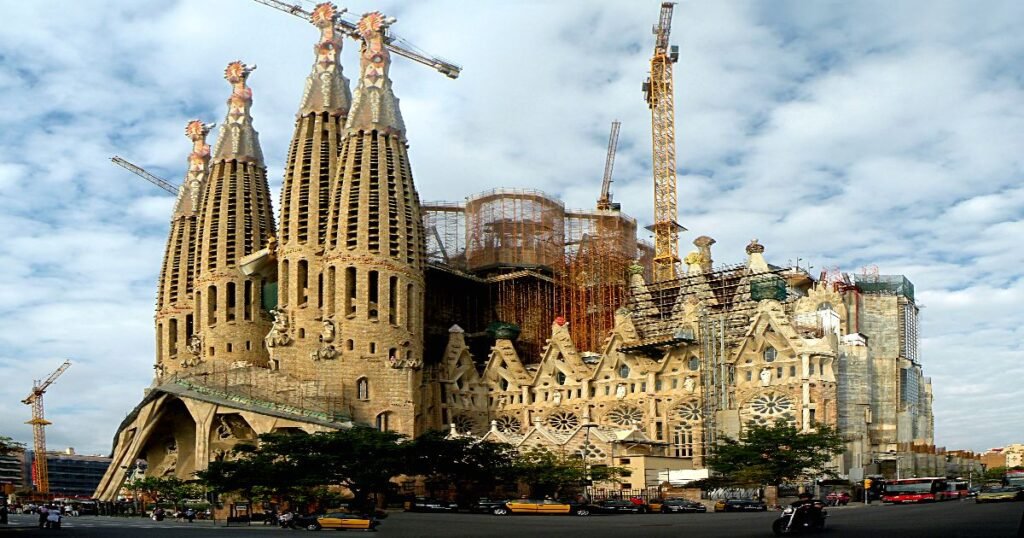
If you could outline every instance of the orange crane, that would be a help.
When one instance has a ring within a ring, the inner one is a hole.
[[[140,167],[118,156],[111,157],[112,162],[126,169],[169,193],[173,195],[177,195],[179,189],[170,182],[152,174]]]
[[[617,146],[621,122],[615,119],[612,123],[610,132],[603,179],[602,184],[601,194],[597,202],[597,210],[620,210],[620,204],[612,203],[612,196],[610,192],[610,185],[612,181],[612,174]]]
[[[674,97],[672,65],[678,61],[678,47],[668,45],[674,2],[662,2],[659,23],[651,30],[656,36],[654,53],[651,59],[650,76],[642,86],[646,101],[652,113],[652,135],[654,190],[654,223],[647,228],[655,233],[655,251],[653,261],[653,275],[655,281],[671,280],[676,277],[676,268],[679,261],[679,232],[686,230],[678,223]]]
[[[432,68],[452,79],[459,77],[462,67],[436,56],[431,56],[421,51],[417,51],[415,46],[403,39],[389,32],[385,39],[385,46],[389,51]],[[304,9],[298,4],[291,4],[278,0],[253,0],[259,3],[310,21],[313,13]],[[341,33],[357,40],[361,40],[356,23],[344,20],[338,17],[335,28]],[[342,9],[339,14],[346,10]]]
[[[33,426],[34,453],[34,466],[37,491],[41,493],[49,493],[48,472],[46,454],[45,426],[52,424],[44,418],[43,396],[46,390],[71,364],[70,360],[66,360],[60,367],[50,374],[46,380],[40,383],[38,380],[34,381],[32,392],[21,402],[32,407],[32,419],[25,423]]]

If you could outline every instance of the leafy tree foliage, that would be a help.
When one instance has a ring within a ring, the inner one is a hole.
[[[205,488],[197,481],[186,481],[176,477],[151,477],[142,477],[125,483],[124,488],[138,494],[141,499],[157,503],[170,503],[177,509],[184,500],[202,498],[205,494]]]
[[[460,496],[472,493],[484,495],[500,483],[514,479],[515,450],[508,444],[487,442],[466,438],[448,438],[445,431],[430,431],[403,444],[406,460],[402,470],[404,474],[423,476],[427,485],[447,489],[454,484]]]
[[[565,494],[568,490],[577,488],[590,480],[595,482],[616,481],[623,476],[628,476],[628,470],[620,467],[596,465],[585,466],[583,459],[579,457],[551,451],[544,448],[534,447],[519,453],[514,461],[513,474],[528,486],[533,497],[549,495],[557,497]]]
[[[708,458],[707,465],[713,470],[736,482],[776,485],[805,476],[832,475],[824,467],[836,455],[843,451],[842,439],[833,427],[822,424],[815,425],[815,431],[802,432],[781,418],[773,425],[765,426],[749,422],[738,440],[724,437],[713,455]]]

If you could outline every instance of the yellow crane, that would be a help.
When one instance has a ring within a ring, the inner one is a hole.
[[[654,222],[647,229],[655,233],[655,252],[653,260],[653,275],[655,281],[671,280],[676,277],[676,268],[679,261],[679,231],[686,231],[676,220],[678,215],[677,202],[676,151],[674,121],[674,97],[672,65],[678,61],[678,47],[668,45],[674,2],[664,2],[661,6],[659,21],[652,31],[656,35],[654,53],[651,59],[650,76],[643,84],[643,91],[652,115],[652,136],[654,191]]]
[[[173,195],[177,195],[179,189],[172,183],[151,173],[140,167],[116,155],[110,159],[115,164],[119,165],[165,191]]]
[[[70,360],[66,360],[60,367],[50,374],[48,378],[41,383],[37,380],[34,382],[32,392],[21,402],[32,407],[32,419],[25,423],[33,426],[34,463],[36,490],[40,493],[49,493],[49,486],[46,453],[45,426],[52,424],[44,418],[43,396],[46,390],[71,364]]]
[[[451,79],[455,79],[459,76],[462,67],[436,56],[431,56],[419,50],[407,41],[389,32],[385,39],[385,47],[391,52],[430,67]],[[308,21],[312,19],[313,14],[297,4],[291,4],[278,0],[253,0],[259,3],[268,6],[304,19]],[[341,33],[357,40],[361,39],[356,23],[347,21],[338,17],[335,28]],[[339,13],[344,13],[344,8]]]
[[[597,202],[597,210],[616,210],[620,209],[620,205],[612,202],[612,197],[610,191],[610,185],[612,181],[612,174],[617,146],[621,122],[615,119],[612,123],[609,139],[602,185],[601,194]]]

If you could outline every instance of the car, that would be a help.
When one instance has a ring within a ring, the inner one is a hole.
[[[975,498],[975,503],[995,502],[1024,500],[1024,491],[1016,487],[992,486],[986,486],[979,492]]]
[[[404,510],[410,512],[458,512],[458,504],[455,502],[426,497],[417,497],[404,503]]]
[[[591,505],[591,509],[596,513],[614,514],[627,513],[647,513],[648,509],[647,505],[643,503],[636,503],[630,500],[620,499],[606,499],[595,503]]]
[[[588,516],[591,512],[590,506],[566,501],[560,501],[548,499],[519,499],[506,502],[503,506],[497,506],[492,509],[492,514],[500,516],[513,514],[536,515],[567,515]]]
[[[739,499],[724,499],[716,502],[714,506],[714,512],[743,511],[766,511],[767,507],[765,503],[757,500]]]
[[[850,494],[844,491],[830,492],[826,497],[827,504],[834,506],[845,506],[850,502],[851,498]]]
[[[509,501],[506,499],[493,499],[482,497],[470,506],[470,511],[474,513],[483,513],[490,514],[496,506],[503,506]]]
[[[660,503],[658,510],[662,513],[705,513],[707,510],[706,506],[699,502],[682,499],[669,499]],[[655,504],[652,502],[650,506],[653,512]]]
[[[322,529],[345,530],[354,530],[375,531],[380,522],[373,518],[356,514],[341,512],[332,512],[321,515],[307,516],[296,519],[296,525],[311,531],[318,531]]]

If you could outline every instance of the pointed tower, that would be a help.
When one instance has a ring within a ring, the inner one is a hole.
[[[389,77],[390,55],[384,44],[386,28],[395,21],[375,12],[364,15],[357,26],[361,37],[360,74],[346,126],[346,134],[339,159],[337,180],[332,188],[327,253],[325,257],[327,300],[324,309],[325,319],[332,320],[337,328],[336,341],[340,354],[330,375],[336,375],[355,421],[414,435],[436,425],[436,396],[423,381],[424,236],[419,203],[407,154],[405,129]]]
[[[337,33],[335,27],[339,13],[331,3],[321,3],[313,10],[311,21],[320,31],[320,41],[314,46],[315,62],[307,79],[286,164],[281,203],[281,230],[277,249],[278,267],[278,309],[288,320],[288,344],[276,346],[271,352],[273,360],[283,370],[306,379],[315,377],[314,359],[329,359],[334,350],[331,344],[323,316],[325,278],[322,261],[327,237],[330,187],[335,177],[337,161],[351,100],[348,81],[343,75],[339,58],[342,46],[342,36]]]
[[[158,382],[164,375],[178,371],[193,361],[193,355],[188,351],[189,341],[194,332],[193,313],[193,301],[194,259],[197,229],[197,216],[198,198],[206,180],[210,155],[210,147],[206,142],[206,138],[213,124],[205,124],[198,120],[192,120],[186,125],[185,134],[194,144],[188,159],[188,167],[183,184],[179,189],[173,212],[172,220],[159,282],[156,314],[157,350],[155,376]]]
[[[209,176],[200,196],[200,221],[196,253],[195,316],[196,330],[200,337],[194,343],[198,362],[267,364],[267,354],[263,341],[270,328],[269,316],[261,309],[262,282],[259,276],[244,276],[238,265],[242,258],[265,247],[274,231],[265,167],[257,133],[253,127],[250,114],[252,92],[245,82],[253,69],[237,60],[228,65],[224,75],[234,90],[228,100],[228,112],[215,146]]]

